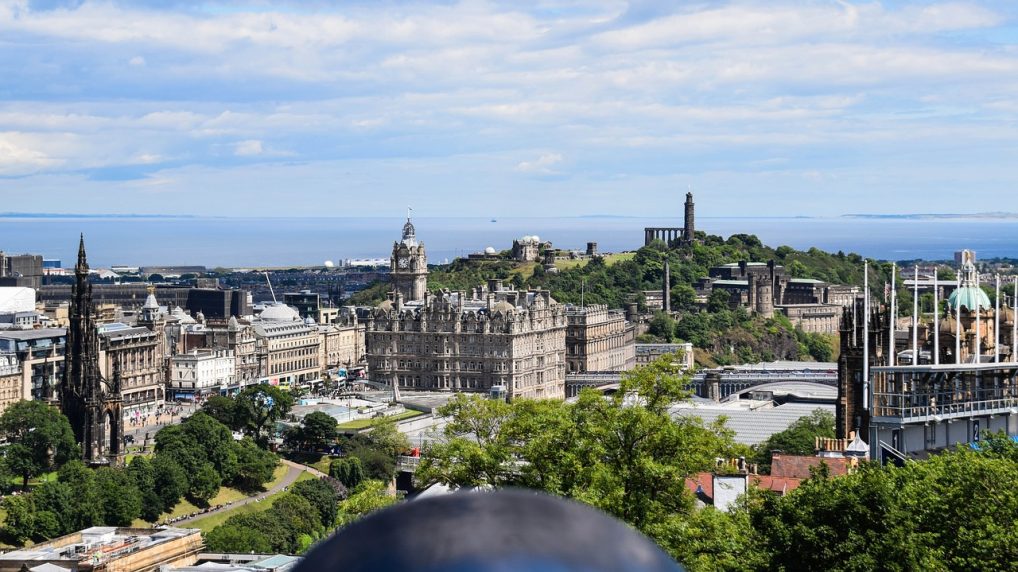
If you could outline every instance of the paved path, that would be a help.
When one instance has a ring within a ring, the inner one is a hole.
[[[260,501],[271,495],[279,492],[293,484],[302,472],[306,471],[318,476],[327,476],[322,473],[310,467],[289,461],[285,459],[281,459],[282,463],[289,468],[288,472],[280,482],[270,489],[255,496],[247,497],[215,510],[205,512],[180,520],[174,522],[171,526],[178,526],[190,523],[196,520],[229,511],[252,502]]]

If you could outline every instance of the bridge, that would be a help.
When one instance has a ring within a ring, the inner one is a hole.
[[[688,388],[697,396],[718,401],[770,384],[794,382],[815,384],[836,387],[838,376],[836,363],[790,362],[772,362],[767,363],[702,370],[694,375]]]
[[[765,363],[701,370],[695,373],[686,388],[699,397],[721,401],[767,384],[794,382],[817,384],[836,387],[838,376],[836,363],[794,362],[771,362]],[[621,372],[588,372],[566,374],[566,398],[574,397],[584,388],[592,388],[607,394],[618,390],[621,378]]]

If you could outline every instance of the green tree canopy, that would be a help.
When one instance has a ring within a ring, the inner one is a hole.
[[[769,475],[774,452],[781,452],[793,455],[814,455],[816,451],[815,437],[835,437],[835,418],[830,412],[820,409],[815,409],[810,415],[800,418],[785,430],[772,435],[757,447],[755,459],[761,473]]]
[[[32,400],[13,403],[0,416],[0,433],[7,443],[3,449],[4,461],[8,469],[22,478],[22,486],[26,489],[31,478],[59,468],[68,461],[79,457],[80,453],[72,430],[66,417],[54,408],[41,401]]]
[[[667,407],[688,396],[676,356],[669,355],[631,372],[624,372],[619,391],[608,399],[592,391],[584,391],[576,403],[520,400],[511,404],[464,395],[455,396],[439,413],[449,417],[445,442],[426,450],[416,476],[422,483],[437,482],[460,486],[492,485],[496,487],[519,486],[535,488],[587,502],[649,533],[676,514],[689,514],[693,501],[684,484],[685,476],[711,467],[716,457],[727,457],[737,451],[730,432],[721,425],[706,426],[692,418],[672,419]]]
[[[262,442],[268,437],[263,435],[266,426],[283,418],[290,410],[294,403],[293,397],[290,393],[272,385],[261,384],[247,387],[236,396],[234,407],[236,422],[246,428],[257,441]]]
[[[339,497],[335,489],[329,485],[322,479],[316,479],[297,482],[290,488],[290,492],[307,500],[318,513],[320,524],[328,529],[335,524],[337,516]]]

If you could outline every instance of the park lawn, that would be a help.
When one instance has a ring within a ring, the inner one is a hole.
[[[340,458],[336,456],[324,455],[320,460],[314,463],[308,464],[308,466],[312,467],[325,474],[329,474],[329,470],[331,462],[335,459]]]
[[[232,516],[260,512],[269,509],[274,501],[286,491],[281,491],[271,495],[260,501],[247,503],[208,517],[197,519],[184,525],[188,528],[198,528],[207,533],[216,527],[222,524]],[[294,483],[315,478],[317,478],[309,472],[303,471],[297,478]]]
[[[519,274],[523,280],[529,280],[533,275],[538,264],[538,262],[528,262],[526,263],[522,263],[510,270],[510,274]]]
[[[377,419],[375,418],[364,418],[350,421],[337,425],[337,430],[362,429],[368,427]],[[412,410],[408,410],[399,414],[385,417],[386,420],[394,420],[398,421],[415,417],[425,415],[423,412]]]
[[[221,487],[219,493],[209,501],[210,506],[224,504],[237,501],[252,495],[231,487]],[[160,516],[160,521],[200,511],[201,509],[186,499],[182,499],[169,513],[165,513]],[[268,490],[277,485],[284,479],[289,470],[287,465],[281,463],[274,471],[272,480],[263,486]],[[145,528],[150,527],[151,524],[141,519],[135,519],[131,526]]]
[[[617,263],[633,259],[636,253],[634,252],[627,252],[623,253],[617,253],[604,256],[604,262],[607,267]],[[580,259],[570,260],[557,260],[554,265],[560,270],[564,270],[572,268],[585,266],[589,263],[589,259]]]

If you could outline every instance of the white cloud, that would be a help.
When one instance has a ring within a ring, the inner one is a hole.
[[[356,3],[244,7],[219,12],[128,3],[88,2],[42,11],[0,1],[0,29],[8,62],[33,61],[33,65],[0,64],[5,96],[0,105],[0,176],[84,173],[144,180],[166,163],[214,171],[226,182],[239,156],[247,170],[293,156],[308,173],[340,157],[363,162],[401,160],[453,168],[452,159],[480,162],[478,177],[504,178],[507,167],[532,176],[508,179],[556,186],[567,194],[576,178],[642,180],[648,190],[696,172],[764,172],[775,155],[789,173],[834,172],[833,166],[865,173],[893,157],[916,166],[948,155],[948,146],[963,151],[995,146],[959,172],[988,171],[990,160],[1009,161],[1018,144],[1018,45],[1006,39],[1015,12],[998,3],[918,2],[750,1],[659,4],[652,8],[616,0],[595,3],[545,0],[536,5],[466,0],[460,3],[403,2],[369,6]],[[437,194],[457,187],[435,177]],[[412,180],[391,179],[386,184],[415,186]],[[328,179],[308,176],[309,186]],[[567,164],[570,178],[556,178]]]
[[[0,175],[22,175],[38,171],[44,168],[59,165],[61,161],[48,155],[45,151],[35,147],[41,142],[37,139],[18,132],[0,132]]]
[[[516,167],[517,171],[530,174],[554,174],[552,167],[563,161],[563,155],[556,153],[546,153],[539,156],[536,160],[519,162]]]
[[[234,154],[237,156],[255,156],[263,154],[263,145],[261,140],[245,140],[235,144]]]

